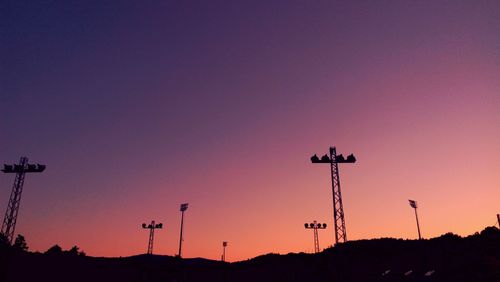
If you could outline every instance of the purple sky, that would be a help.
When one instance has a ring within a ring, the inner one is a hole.
[[[492,223],[498,211],[500,155],[500,1],[285,1],[139,1],[42,1],[6,1],[0,5],[0,156],[3,163],[16,162],[22,154],[47,166],[46,173],[28,176],[16,231],[25,235],[32,249],[44,251],[57,242],[68,248],[75,243],[92,255],[115,256],[142,253],[148,238],[138,225],[154,218],[168,225],[158,243],[158,253],[172,254],[176,251],[180,202],[191,202],[186,221],[186,255],[218,258],[221,241],[230,240],[230,260],[246,258],[267,252],[311,251],[312,240],[301,224],[314,219],[332,224],[328,169],[308,164],[309,155],[326,153],[328,146],[335,145],[342,154],[355,153],[360,163],[341,170],[349,238],[414,237],[415,227],[406,199],[411,196],[422,202],[422,225],[428,237],[450,231],[467,235]],[[5,210],[13,178],[3,174],[0,179],[0,213]],[[333,230],[324,231],[323,246],[330,245]]]

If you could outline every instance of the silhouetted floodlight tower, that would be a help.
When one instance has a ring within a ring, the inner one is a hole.
[[[421,234],[419,224],[417,212],[417,202],[413,200],[408,200],[411,207],[414,208],[415,212],[417,227],[419,238],[420,241],[421,239]]]
[[[154,220],[153,219],[149,225],[148,225],[144,223],[142,224],[142,228],[144,229],[148,229],[150,230],[149,234],[149,238],[148,245],[147,254],[153,254],[153,253],[154,233],[155,229],[162,229],[163,225],[162,223],[156,224]]]
[[[36,164],[28,164],[28,157],[21,157],[19,163],[19,164],[10,165],[4,164],[4,169],[0,170],[6,173],[16,173],[15,181],[14,182],[4,218],[2,226],[1,233],[7,238],[9,243],[12,244],[12,242],[14,235],[18,212],[19,211],[21,196],[26,172],[27,173],[39,173],[44,171],[46,167],[45,165]]]
[[[326,154],[320,159],[316,154],[311,157],[311,163],[325,163],[330,164],[331,172],[332,185],[334,218],[335,244],[337,244],[340,242],[346,242],[347,238],[344,214],[342,202],[341,189],[339,174],[338,163],[355,163],[356,159],[353,154],[348,155],[346,159],[342,154],[337,155],[335,147],[330,147],[329,149],[330,157]]]
[[[221,259],[224,263],[226,259],[226,252],[225,252],[227,245],[228,247],[228,243],[227,241],[223,241],[223,245],[222,243],[223,249],[223,253],[221,257]]]
[[[179,249],[178,256],[181,257],[182,244],[183,240],[183,223],[184,213],[187,209],[188,207],[188,203],[183,203],[185,204],[181,204],[180,209],[182,215],[181,216],[181,221],[180,234]]]
[[[497,219],[499,227],[500,229],[500,214],[497,214]]]
[[[319,242],[318,229],[326,229],[327,225],[328,224],[322,223],[317,223],[317,221],[313,221],[313,223],[307,224],[309,223],[305,223],[304,225],[306,229],[313,229],[314,237],[314,251],[315,253],[319,253],[320,251]]]

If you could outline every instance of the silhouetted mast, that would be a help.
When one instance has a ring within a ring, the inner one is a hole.
[[[223,253],[221,257],[221,259],[224,263],[226,259],[226,253],[225,251],[228,244],[228,242],[227,241],[223,241],[223,245],[222,243],[223,249]]]
[[[28,157],[21,157],[19,163],[19,164],[10,165],[4,164],[4,169],[1,170],[5,173],[16,173],[15,181],[14,182],[4,218],[2,226],[1,233],[7,238],[9,243],[12,244],[13,239],[19,210],[21,197],[25,176],[26,173],[39,173],[44,171],[46,167],[45,165],[36,164],[28,164]]]
[[[181,213],[182,213],[181,217],[181,221],[180,234],[179,249],[178,256],[181,257],[182,244],[183,240],[183,223],[184,213],[187,209],[188,207],[188,203],[183,203],[185,204],[181,204],[180,209]]]
[[[323,223],[317,223],[317,221],[313,221],[313,223],[307,224],[309,223],[305,223],[304,225],[306,229],[313,229],[314,237],[314,251],[315,253],[319,253],[320,251],[319,242],[318,229],[325,229],[327,226],[327,224]]]
[[[421,234],[419,224],[417,212],[417,202],[413,200],[408,200],[411,207],[414,208],[415,212],[417,228],[418,232],[419,240],[421,240]]]
[[[497,219],[499,227],[500,229],[500,214],[497,214]]]
[[[154,233],[154,230],[157,229],[162,229],[163,226],[162,223],[157,224],[156,225],[154,220],[153,219],[149,225],[147,225],[144,223],[142,224],[142,228],[144,229],[148,229],[150,230],[149,234],[149,238],[148,245],[147,254],[153,254]]]
[[[337,155],[335,147],[330,147],[329,150],[330,156],[325,154],[320,160],[316,154],[311,157],[311,163],[326,163],[330,164],[331,170],[332,187],[333,199],[334,223],[335,235],[335,244],[338,244],[340,242],[346,242],[347,238],[342,200],[338,164],[341,163],[352,163],[356,162],[356,159],[352,153],[346,158],[341,154]]]

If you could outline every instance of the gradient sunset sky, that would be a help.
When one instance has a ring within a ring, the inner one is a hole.
[[[426,239],[448,232],[466,236],[495,224],[500,206],[500,1],[176,1],[2,1],[0,8],[0,162],[15,163],[22,154],[48,167],[42,174],[27,175],[16,232],[24,235],[31,250],[43,252],[56,243],[67,249],[75,244],[91,256],[128,256],[146,252],[148,234],[140,225],[153,219],[166,225],[155,237],[155,254],[173,255],[177,253],[180,224],[179,204],[189,202],[185,218],[183,256],[220,259],[223,241],[228,241],[227,257],[231,262],[267,253],[313,252],[313,234],[302,225],[315,220],[328,223],[328,229],[320,231],[320,247],[332,245],[334,239],[331,183],[328,166],[310,164],[310,155],[326,153],[330,145],[345,155],[354,153],[359,162],[339,167],[348,240],[388,237],[417,239],[414,214],[407,200],[418,200],[422,234]],[[14,175],[0,174],[0,216],[5,212]]]

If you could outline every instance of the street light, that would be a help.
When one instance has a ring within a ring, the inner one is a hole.
[[[223,253],[221,257],[221,259],[224,263],[226,258],[226,254],[225,250],[228,244],[228,242],[227,241],[223,241],[223,245],[222,243],[223,249]]]
[[[181,216],[181,223],[180,234],[179,249],[178,256],[180,259],[181,255],[182,248],[183,236],[183,223],[184,213],[187,209],[188,207],[188,203],[184,203],[180,205],[180,210],[182,215]]]
[[[408,200],[411,207],[414,208],[415,212],[417,227],[418,232],[419,240],[421,240],[421,236],[419,224],[417,212],[417,202],[413,200]]]
[[[314,251],[315,253],[319,253],[320,251],[319,242],[318,229],[326,229],[327,225],[326,223],[317,223],[317,221],[313,221],[313,223],[307,224],[309,223],[305,223],[304,225],[306,229],[313,229],[314,239]]]

